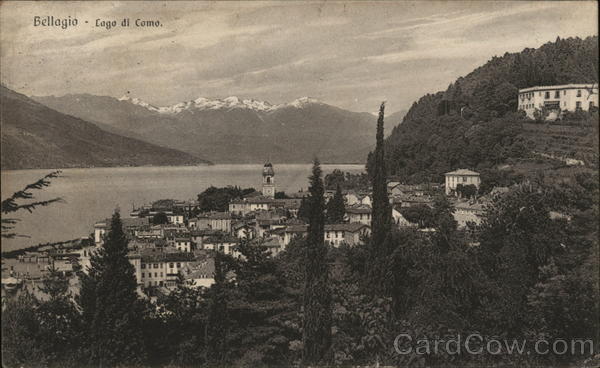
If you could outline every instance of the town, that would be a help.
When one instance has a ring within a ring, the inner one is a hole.
[[[246,240],[257,246],[265,247],[273,257],[283,251],[294,238],[306,236],[309,227],[299,214],[303,201],[309,194],[306,190],[282,195],[287,198],[276,198],[277,191],[275,169],[271,163],[265,163],[262,173],[262,188],[230,201],[225,211],[198,212],[198,200],[163,199],[135,209],[121,219],[129,241],[129,260],[135,268],[135,273],[140,292],[148,296],[166,294],[177,285],[178,278],[182,277],[190,285],[196,287],[209,287],[214,283],[213,251],[240,257],[237,247],[240,241]],[[494,188],[490,195],[479,197],[475,195],[481,183],[480,174],[464,168],[445,174],[446,181],[444,186],[436,184],[408,185],[392,179],[387,184],[394,224],[399,227],[414,227],[423,232],[436,231],[423,223],[411,222],[414,216],[402,215],[421,208],[432,208],[435,195],[443,194],[450,198],[456,209],[454,215],[460,229],[466,229],[469,223],[478,224],[485,205],[493,196],[508,191],[503,187]],[[43,245],[23,252],[14,258],[5,257],[2,261],[3,273],[3,292],[14,290],[21,285],[35,293],[40,282],[51,267],[72,279],[73,289],[77,288],[76,271],[87,271],[93,251],[103,245],[105,235],[110,229],[110,218],[96,222],[91,237],[50,245]],[[342,190],[344,208],[343,221],[326,224],[324,238],[326,244],[336,247],[362,244],[366,236],[370,236],[372,195],[369,190]],[[332,201],[337,189],[328,189],[325,193],[326,201]]]

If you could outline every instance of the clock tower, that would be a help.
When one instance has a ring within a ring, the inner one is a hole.
[[[274,172],[272,164],[269,162],[264,165],[262,174],[263,178],[262,187],[262,192],[263,196],[271,198],[275,198],[275,191]]]

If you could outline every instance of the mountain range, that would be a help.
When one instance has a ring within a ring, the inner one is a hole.
[[[374,143],[376,117],[369,113],[352,112],[329,105],[307,97],[301,98],[289,103],[274,105],[264,101],[234,97],[219,99],[200,98],[162,107],[128,96],[118,98],[85,94],[71,94],[59,97],[49,96],[32,98],[55,110],[93,123],[106,131],[178,150],[219,163],[261,163],[270,159],[288,163],[308,163],[315,157],[326,163],[364,163],[367,155]]]
[[[136,139],[126,137],[103,130],[96,125],[78,118],[58,112],[4,86],[0,86],[1,146],[1,169],[56,168],[160,165],[186,165],[209,164],[210,162],[180,151],[155,145]]]

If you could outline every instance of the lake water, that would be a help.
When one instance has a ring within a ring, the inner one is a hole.
[[[262,165],[216,165],[212,166],[109,168],[64,169],[60,178],[53,179],[51,186],[40,191],[34,191],[35,198],[39,200],[60,197],[64,199],[64,203],[56,203],[46,207],[40,207],[32,213],[18,212],[16,217],[21,219],[14,231],[20,234],[27,234],[29,238],[3,239],[1,250],[11,250],[41,243],[66,240],[89,235],[93,230],[93,225],[96,221],[109,217],[116,208],[120,208],[124,216],[128,215],[133,205],[138,206],[160,199],[167,198],[184,200],[195,199],[197,195],[210,186],[220,187],[230,185],[260,189],[262,180]],[[280,165],[274,164],[277,191],[292,192],[307,188],[312,165],[294,164]],[[43,170],[1,171],[1,192],[4,199],[27,184],[35,181],[53,170]],[[356,173],[364,170],[364,165],[321,165],[325,175],[336,168],[349,172]]]

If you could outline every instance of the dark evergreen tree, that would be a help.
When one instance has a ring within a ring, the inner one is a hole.
[[[327,219],[328,223],[339,223],[343,222],[345,213],[345,205],[343,196],[341,190],[340,185],[338,184],[333,198],[330,199],[327,205]]]
[[[328,355],[331,343],[331,331],[332,317],[331,294],[329,283],[329,271],[326,259],[327,251],[324,242],[324,188],[322,178],[322,173],[319,161],[315,159],[310,180],[310,193],[309,206],[310,212],[308,234],[305,249],[305,276],[304,299],[303,344],[302,360],[304,364],[311,365],[327,363],[329,359]]]
[[[376,145],[375,152],[373,156],[374,162],[372,176],[371,177],[373,188],[372,222],[371,224],[372,234],[370,242],[370,259],[368,272],[369,276],[369,289],[377,294],[383,292],[385,275],[384,273],[387,268],[387,262],[389,257],[385,240],[390,231],[392,222],[391,213],[391,208],[387,191],[387,180],[385,164],[384,143],[384,115],[385,103],[382,103],[380,107],[376,135]]]
[[[156,225],[163,224],[167,224],[168,222],[168,217],[164,212],[160,212],[158,213],[152,217],[151,222],[151,223]]]
[[[206,346],[205,350],[206,354],[205,360],[210,364],[223,364],[227,350],[227,336],[229,327],[226,282],[226,271],[223,256],[220,252],[215,252],[214,259],[214,283],[209,290],[207,295],[208,303],[208,312],[205,335]]]
[[[25,292],[15,297],[8,299],[2,307],[1,320],[2,337],[1,341],[2,355],[2,365],[7,367],[28,366],[35,367],[40,366],[44,366],[48,364],[48,358],[40,345],[40,332],[41,326],[36,314],[37,301],[34,296],[27,292]]]
[[[55,198],[47,200],[43,200],[39,201],[34,198],[32,190],[40,190],[50,185],[50,180],[60,176],[61,171],[56,171],[50,173],[33,183],[28,184],[22,189],[14,193],[9,197],[1,201],[0,210],[3,216],[0,220],[1,224],[1,238],[10,238],[19,237],[24,235],[13,232],[16,223],[21,219],[8,217],[7,214],[12,214],[19,211],[25,210],[31,213],[34,210],[39,207],[47,206],[53,203],[62,201],[62,198]],[[23,199],[33,200],[32,202],[24,203],[16,202]]]
[[[306,198],[302,198],[297,217],[303,221],[308,222],[310,214],[310,210],[309,208],[310,204],[310,200]]]
[[[145,360],[146,354],[142,329],[143,319],[143,305],[137,295],[137,282],[134,273],[134,268],[127,256],[127,240],[123,230],[119,213],[115,212],[112,218],[110,228],[102,248],[98,249],[91,257],[91,266],[87,275],[81,274],[81,280],[82,286],[79,300],[84,320],[87,327],[87,347],[91,364],[105,366],[142,364]]]
[[[72,301],[69,291],[69,279],[55,269],[54,263],[52,263],[48,273],[44,278],[42,284],[38,289],[48,297],[40,301],[36,312],[40,323],[40,337],[43,342],[39,345],[46,351],[46,358],[53,363],[58,363],[63,366],[70,366],[75,365],[79,358],[76,354],[82,337],[82,328],[80,316],[77,311]]]
[[[301,338],[300,327],[298,291],[288,288],[288,283],[283,272],[279,270],[276,260],[270,255],[270,251],[259,243],[251,243],[242,240],[238,249],[242,256],[234,262],[235,282],[227,285],[229,290],[227,303],[230,320],[227,350],[228,359],[227,364],[238,366],[291,366],[295,361],[293,352],[290,347],[291,342],[298,342]]]

